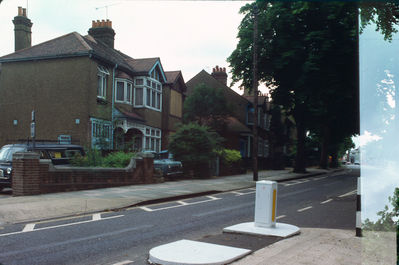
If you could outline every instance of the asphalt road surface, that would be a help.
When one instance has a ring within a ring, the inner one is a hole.
[[[253,249],[257,249],[273,242],[255,237],[229,236],[221,233],[224,227],[244,222],[254,221],[254,211],[255,189],[241,190],[152,205],[132,208],[117,212],[108,212],[78,217],[53,220],[37,223],[11,225],[0,229],[0,263],[5,264],[119,264],[146,264],[149,250],[154,247],[182,239],[209,241],[215,242],[234,241],[233,245],[245,244]],[[303,227],[355,229],[356,201],[356,188],[359,169],[348,169],[341,172],[285,182],[278,184],[277,221]]]

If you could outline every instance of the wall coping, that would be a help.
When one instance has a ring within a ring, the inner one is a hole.
[[[34,152],[17,152],[13,154],[13,160],[16,159],[39,159],[40,157],[40,155],[38,153]]]
[[[114,168],[94,167],[76,167],[68,165],[54,165],[50,159],[41,159],[40,162],[42,164],[47,164],[49,167],[49,171],[73,171],[77,172],[78,171],[83,172],[81,171],[92,172],[102,172],[123,171],[130,171],[134,170],[137,166],[137,164],[136,160],[142,160],[142,158],[140,157],[132,157],[128,166],[124,168]]]

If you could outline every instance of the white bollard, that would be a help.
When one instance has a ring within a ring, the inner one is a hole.
[[[276,219],[277,197],[277,182],[273,181],[268,181],[264,180],[256,182],[256,189],[255,212],[255,221],[254,223],[255,227],[272,228],[276,227]]]

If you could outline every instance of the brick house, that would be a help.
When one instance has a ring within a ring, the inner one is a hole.
[[[86,36],[73,32],[31,47],[31,23],[23,9],[19,7],[18,14],[13,20],[15,27],[15,52],[0,58],[0,140],[1,145],[23,139],[27,139],[30,135],[31,111],[36,110],[36,139],[56,140],[62,138],[87,146],[102,146],[109,149],[118,148],[128,145],[137,150],[147,150],[160,151],[164,135],[162,130],[173,131],[174,122],[179,121],[179,115],[175,115],[166,127],[163,127],[163,112],[172,109],[164,107],[170,105],[168,96],[164,96],[165,91],[173,90],[182,96],[173,96],[174,104],[182,106],[184,87],[181,83],[182,78],[181,71],[173,80],[169,81],[159,58],[134,59],[114,48],[114,32],[111,21],[94,21]]]
[[[232,110],[231,114],[227,119],[227,129],[219,134],[227,140],[224,144],[226,148],[239,150],[244,160],[247,164],[249,166],[251,162],[252,152],[252,146],[253,136],[252,132],[253,120],[253,101],[251,96],[241,96],[229,87],[227,85],[227,76],[226,69],[216,66],[210,74],[203,70],[187,82],[187,96],[189,96],[196,87],[201,84],[205,84],[207,86],[222,90],[228,104],[232,106]],[[266,160],[269,155],[268,140],[268,134],[270,118],[268,114],[269,104],[267,97],[260,97],[258,105],[259,115],[258,120],[259,128],[259,139],[258,156]]]

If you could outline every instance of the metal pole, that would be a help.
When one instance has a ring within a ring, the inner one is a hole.
[[[259,12],[256,2],[253,9],[254,19],[253,49],[253,81],[252,86],[254,97],[254,112],[253,135],[253,180],[258,182],[258,89],[257,62],[258,58],[257,54],[258,46],[258,21],[257,17]]]

